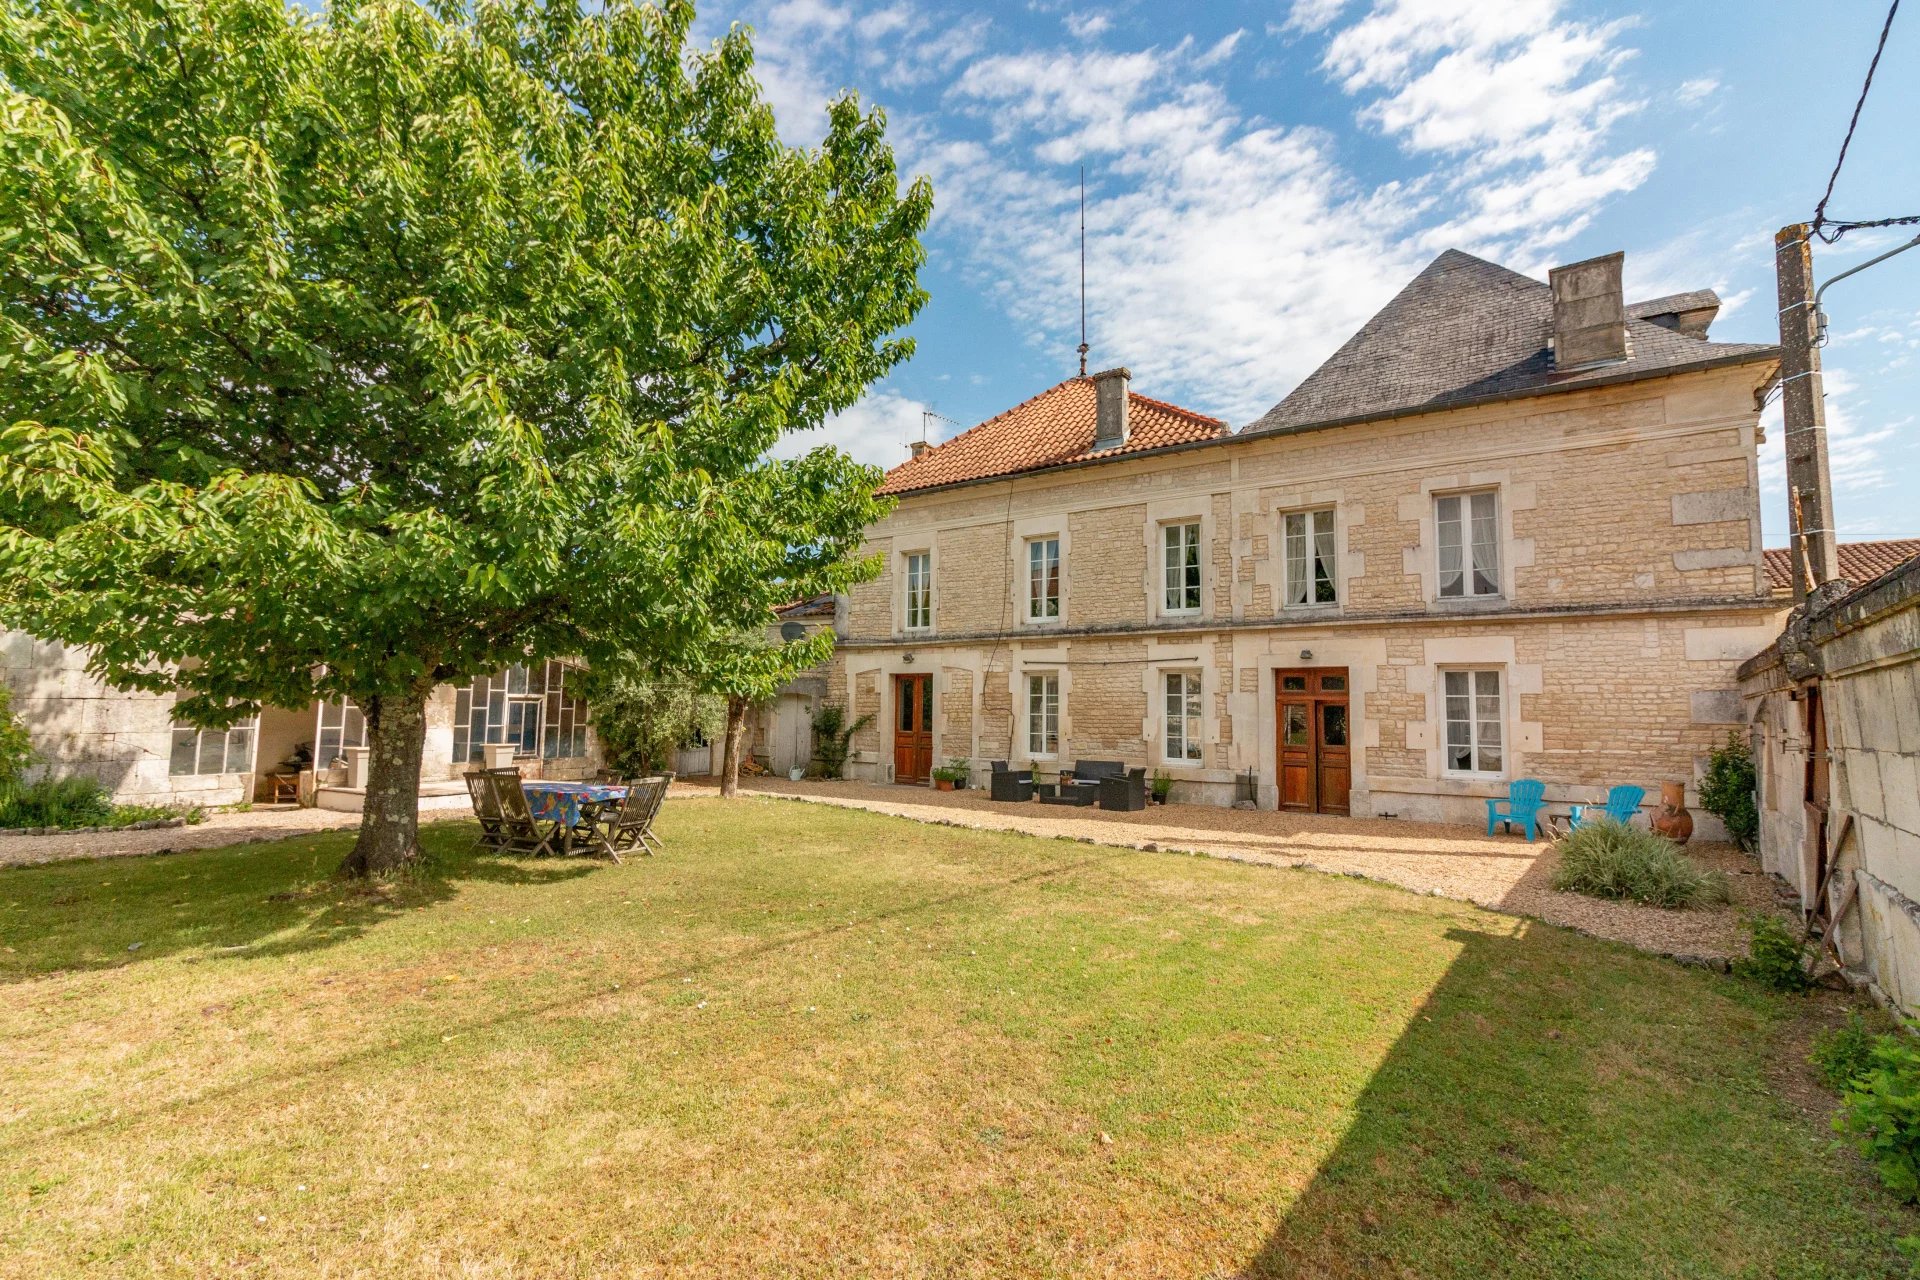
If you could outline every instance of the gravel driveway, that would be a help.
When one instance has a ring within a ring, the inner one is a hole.
[[[1774,879],[1760,871],[1757,861],[1726,844],[1694,843],[1686,851],[1700,864],[1727,872],[1733,901],[1725,906],[1681,911],[1614,902],[1554,891],[1549,885],[1557,859],[1551,842],[1514,836],[1488,837],[1471,828],[1387,819],[1344,818],[1187,805],[1152,806],[1139,813],[1029,804],[995,804],[982,791],[938,792],[926,788],[847,782],[802,781],[761,777],[742,780],[742,791],[876,811],[922,821],[1082,840],[1133,848],[1188,852],[1272,865],[1297,866],[1367,878],[1543,920],[1675,958],[1715,961],[1746,953],[1740,917],[1757,909],[1779,909]],[[717,795],[708,779],[675,784],[675,796]]]

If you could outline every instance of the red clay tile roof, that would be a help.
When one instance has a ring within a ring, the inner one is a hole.
[[[897,494],[991,477],[1016,474],[1085,459],[1115,457],[1228,436],[1225,422],[1129,392],[1129,441],[1118,448],[1092,452],[1097,413],[1093,379],[1073,377],[889,470],[880,493]]]
[[[1840,577],[1857,585],[1866,583],[1920,554],[1920,539],[1891,540],[1840,544],[1838,551]],[[1768,548],[1763,554],[1771,586],[1776,591],[1790,591],[1792,586],[1791,557],[1789,548]]]
[[[833,616],[835,610],[835,597],[830,593],[823,593],[794,601],[778,606],[774,610],[775,615],[782,620],[795,620],[807,617]]]

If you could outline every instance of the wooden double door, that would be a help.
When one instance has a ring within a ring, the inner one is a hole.
[[[893,743],[893,778],[895,782],[923,784],[929,780],[932,766],[933,748],[931,727],[933,714],[931,674],[893,676],[895,723]]]
[[[1348,671],[1344,668],[1277,670],[1275,683],[1278,739],[1279,809],[1343,815],[1349,813],[1351,781]]]

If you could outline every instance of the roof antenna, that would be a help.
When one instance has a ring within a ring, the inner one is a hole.
[[[1089,349],[1086,330],[1086,192],[1085,167],[1083,163],[1080,169],[1080,336],[1081,340],[1077,349],[1079,357],[1079,376],[1084,379],[1087,374],[1087,357]]]

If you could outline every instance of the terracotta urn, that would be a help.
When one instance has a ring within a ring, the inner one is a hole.
[[[1650,818],[1651,830],[1684,846],[1693,834],[1694,820],[1684,801],[1684,784],[1679,782],[1662,783],[1662,805]]]

